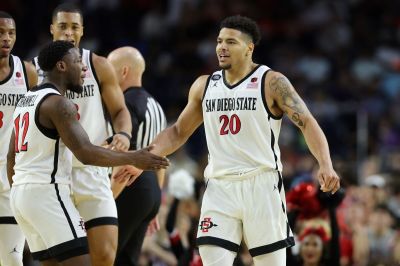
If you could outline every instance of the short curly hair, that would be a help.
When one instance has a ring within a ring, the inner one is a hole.
[[[62,60],[63,57],[68,53],[70,49],[75,48],[75,47],[71,42],[65,41],[54,41],[44,46],[41,50],[38,57],[38,63],[40,67],[43,71],[51,71],[55,66],[58,61]]]
[[[83,24],[83,15],[82,11],[78,6],[73,3],[66,2],[68,3],[63,3],[59,5],[53,10],[52,17],[52,21],[54,21],[57,16],[57,14],[61,12],[70,13],[77,13],[80,15],[81,19],[81,23]]]
[[[234,15],[236,16],[231,16],[226,18],[222,21],[220,25],[220,29],[224,28],[228,28],[238,30],[250,36],[254,44],[256,45],[260,42],[261,38],[261,34],[258,26],[256,22],[253,20],[247,17],[239,15]]]
[[[0,9],[0,18],[6,19],[10,19],[14,20],[14,18],[8,13],[4,11],[1,11]]]

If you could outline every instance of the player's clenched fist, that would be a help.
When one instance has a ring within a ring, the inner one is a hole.
[[[318,180],[321,186],[321,190],[325,192],[331,192],[333,195],[340,187],[340,179],[336,172],[335,172],[333,168],[329,167],[320,167],[319,171],[318,172]]]

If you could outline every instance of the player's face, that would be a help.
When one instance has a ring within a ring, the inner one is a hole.
[[[241,65],[249,54],[249,43],[245,34],[238,30],[227,28],[222,28],[219,33],[217,39],[216,52],[219,63],[219,66],[223,69],[230,69],[232,66]]]
[[[323,246],[322,241],[320,237],[316,235],[310,235],[306,237],[305,237],[301,244],[301,247],[300,254],[303,261],[312,264],[318,263],[321,259]]]
[[[76,48],[72,49],[71,49],[69,53],[66,57],[67,69],[68,69],[67,74],[68,79],[67,88],[69,90],[77,93],[81,93],[83,89],[83,84],[85,75],[86,67],[82,62],[82,59],[79,50]]]
[[[12,50],[16,40],[16,28],[14,20],[9,18],[0,18],[0,58],[8,57],[10,55],[11,51]]]
[[[60,40],[68,41],[72,43],[77,47],[79,47],[80,40],[83,35],[83,28],[81,15],[78,13],[62,12],[58,12],[52,23],[50,26],[50,31],[53,36],[53,41]]]

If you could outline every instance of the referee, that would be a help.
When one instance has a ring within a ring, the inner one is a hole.
[[[118,246],[115,264],[116,266],[127,265],[138,265],[139,257],[142,245],[148,226],[151,222],[153,226],[156,222],[156,218],[161,202],[161,189],[164,179],[164,172],[159,172],[145,171],[130,186],[126,186],[129,181],[119,182],[113,182],[113,190],[117,205],[119,224]],[[149,145],[158,133],[166,127],[166,120],[164,112],[159,104],[142,86],[142,75],[145,69],[145,62],[140,52],[136,49],[132,47],[123,47],[115,50],[109,54],[108,59],[114,67],[121,88],[124,94],[126,105],[130,113],[132,122],[132,134],[130,149],[135,150]],[[133,170],[126,168],[121,168],[116,171],[126,173]],[[136,176],[142,172],[137,169],[139,172]]]

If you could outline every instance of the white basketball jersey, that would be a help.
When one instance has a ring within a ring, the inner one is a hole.
[[[72,164],[72,154],[59,137],[57,130],[46,128],[39,123],[38,112],[40,104],[50,95],[61,95],[52,84],[42,84],[37,90],[28,92],[22,97],[18,103],[13,116],[15,137],[15,151],[16,151],[13,181],[15,185],[30,183],[48,183],[70,184]]]
[[[28,81],[26,77],[26,72],[24,63],[16,56],[10,55],[10,73],[7,78],[0,82],[0,192],[10,189],[7,177],[6,158],[13,126],[12,118],[15,107],[18,101],[28,90]]]
[[[264,85],[265,76],[269,68],[261,64],[253,70],[239,82],[232,86],[227,84],[223,70],[216,71],[209,77],[202,102],[203,117],[209,155],[209,161],[205,171],[205,178],[221,178],[225,176],[238,176],[260,168],[282,170],[282,165],[280,159],[280,151],[278,145],[278,138],[280,131],[281,119],[275,117],[269,112],[265,98]]]
[[[92,143],[96,145],[100,145],[112,134],[109,123],[105,119],[100,87],[92,61],[92,54],[89,50],[81,49],[82,62],[87,68],[85,75],[83,87],[83,92],[79,94],[69,91],[66,92],[66,97],[74,102],[78,110],[78,115],[80,123],[87,133]],[[43,79],[43,73],[40,69],[36,57],[34,61],[39,77],[39,84]],[[73,160],[73,167],[82,167],[84,166],[74,155]]]

